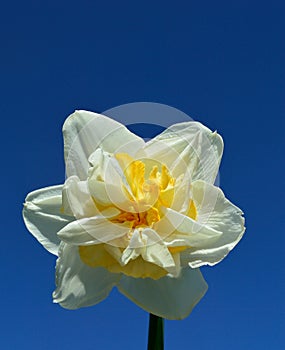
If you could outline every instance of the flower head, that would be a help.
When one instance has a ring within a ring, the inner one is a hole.
[[[223,149],[223,142],[219,135],[197,122],[175,124],[149,142],[145,142],[121,124],[102,115],[84,111],[77,111],[66,120],[63,128],[66,169],[67,178],[64,185],[50,187],[32,192],[27,196],[23,213],[26,226],[45,248],[58,256],[56,267],[56,289],[53,295],[54,301],[66,308],[73,309],[98,303],[106,297],[115,285],[125,295],[147,311],[169,319],[185,318],[207,290],[207,286],[198,268],[203,265],[214,265],[223,259],[242,237],[244,230],[244,221],[240,210],[226,199],[222,191],[213,184],[217,174]]]

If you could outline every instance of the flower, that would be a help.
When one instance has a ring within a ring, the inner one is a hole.
[[[56,289],[53,294],[54,301],[65,308],[72,309],[93,305],[106,298],[115,285],[122,293],[145,310],[167,319],[182,319],[188,315],[207,290],[207,285],[199,269],[202,265],[213,265],[221,261],[238,242],[244,233],[244,221],[241,210],[226,199],[222,191],[213,184],[217,175],[223,149],[222,138],[198,122],[190,122],[175,124],[153,139],[147,142],[132,133],[123,125],[105,116],[85,111],[75,111],[63,125],[64,151],[67,178],[64,185],[53,186],[34,191],[27,196],[23,211],[24,220],[28,229],[48,251],[58,256],[56,267]]]

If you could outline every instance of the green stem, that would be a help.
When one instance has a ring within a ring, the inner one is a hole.
[[[149,316],[149,323],[148,344],[148,350],[163,350],[164,348],[164,321],[161,317],[154,315],[150,313]]]

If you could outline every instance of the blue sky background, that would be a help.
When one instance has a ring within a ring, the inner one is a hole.
[[[22,204],[27,193],[35,189],[64,182],[64,170],[61,128],[65,117],[76,109],[86,109],[100,112],[121,104],[142,101],[163,103],[177,108],[221,133],[225,142],[225,150],[220,172],[222,188],[227,196],[245,211],[247,233],[234,251],[218,266],[201,269],[210,287],[206,295],[186,321],[166,321],[166,349],[285,349],[284,214],[284,134],[285,60],[284,25],[285,5],[284,1],[157,1],[47,1],[7,1],[1,8],[0,34],[1,38],[0,72],[1,136],[1,208],[2,218],[1,241],[1,306],[0,349],[146,349],[148,315],[114,290],[109,298],[97,306],[76,311],[67,311],[52,303],[51,294],[54,288],[54,271],[55,257],[46,252],[26,230],[21,217]]]

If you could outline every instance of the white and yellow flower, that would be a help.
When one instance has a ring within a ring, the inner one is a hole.
[[[241,210],[227,200],[221,190],[213,185],[217,174],[223,149],[222,138],[198,122],[188,122],[173,125],[149,142],[145,142],[119,123],[102,115],[84,111],[77,111],[66,120],[63,128],[66,169],[67,178],[64,185],[54,186],[34,191],[27,196],[23,214],[27,228],[47,250],[58,256],[56,267],[56,289],[53,295],[55,302],[68,309],[74,309],[95,304],[106,298],[114,286],[143,309],[167,319],[180,319],[186,317],[208,288],[198,267],[204,265],[214,265],[223,259],[242,237],[244,230],[244,221]]]

